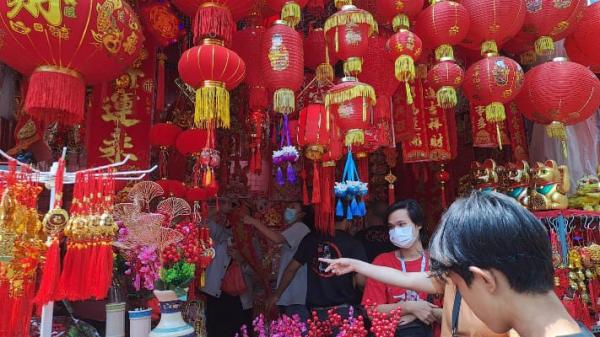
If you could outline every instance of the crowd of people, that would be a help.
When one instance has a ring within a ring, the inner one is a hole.
[[[332,309],[344,318],[351,314],[367,316],[362,307],[373,306],[383,314],[400,309],[401,317],[395,332],[396,337],[520,336],[524,337],[593,336],[587,329],[571,318],[553,291],[554,275],[551,246],[546,229],[534,215],[510,198],[493,192],[474,192],[470,197],[454,202],[443,217],[430,242],[425,231],[425,216],[419,204],[413,200],[404,200],[391,205],[373,204],[366,220],[367,228],[351,236],[349,222],[344,216],[335,219],[335,235],[326,235],[313,230],[311,210],[294,201],[287,205],[283,213],[286,229],[278,232],[247,212],[241,219],[242,224],[253,226],[257,232],[273,244],[281,245],[281,250],[276,288],[266,299],[266,312],[275,312],[298,317],[305,322],[313,312],[324,320]],[[208,337],[234,336],[242,324],[251,325],[252,313],[252,271],[232,248],[232,237],[228,214],[241,207],[239,200],[223,198],[219,213],[211,218],[210,225],[217,256],[207,271],[206,284],[202,290],[207,296],[206,316]],[[242,293],[233,293],[224,287],[233,269],[239,270],[246,285]]]

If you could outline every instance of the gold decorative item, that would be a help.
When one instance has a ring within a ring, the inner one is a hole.
[[[576,209],[582,209],[588,211],[600,211],[600,180],[597,176],[590,175],[580,178],[577,182],[577,189],[575,195],[568,197],[569,208]]]
[[[530,168],[526,160],[515,163],[509,163],[506,168],[506,170],[502,176],[502,185],[506,192],[506,194],[515,199],[522,205],[525,207],[529,207],[529,196],[530,176],[529,172]]]
[[[473,186],[475,190],[490,192],[495,192],[499,189],[499,184],[498,167],[496,163],[493,159],[487,159],[482,163],[477,162],[473,162],[471,166],[471,173],[473,182]]]
[[[568,167],[564,165],[559,166],[554,160],[549,160],[544,163],[537,163],[534,169],[534,181],[535,191],[533,191],[531,198],[531,208],[535,211],[566,209],[568,208],[568,199],[566,195],[570,188],[569,171]]]

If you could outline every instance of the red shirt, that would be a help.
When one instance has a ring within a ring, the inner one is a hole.
[[[372,304],[370,305],[391,304],[406,301],[407,294],[406,289],[390,286],[369,278],[366,283],[362,300],[362,305]],[[376,257],[372,264],[376,265],[390,267],[398,270],[402,270],[402,265],[400,259],[396,256],[394,251],[390,252],[384,253]],[[406,268],[406,272],[421,272],[423,260],[420,258],[413,261],[405,261]],[[427,293],[417,293],[410,291],[408,293],[409,300],[427,300]],[[429,270],[428,254],[425,254],[425,271]],[[416,297],[418,294],[418,299]]]

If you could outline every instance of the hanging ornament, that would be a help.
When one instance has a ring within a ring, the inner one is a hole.
[[[327,149],[330,142],[330,131],[331,123],[326,122],[328,117],[324,104],[311,104],[300,111],[298,134],[299,145],[304,147],[304,152],[306,157],[313,161],[313,176],[312,187],[313,191],[311,203],[316,204],[321,203],[320,170],[320,163],[323,156]]]
[[[586,56],[580,48],[575,40],[574,35],[571,35],[564,40],[564,46],[567,55],[570,61],[578,63],[590,68],[594,73],[600,73],[600,64],[596,64]]]
[[[376,3],[378,18],[382,18],[384,21],[379,23],[383,24],[387,24],[391,23],[393,30],[396,32],[402,29],[410,29],[410,20],[414,20],[423,9],[425,0],[377,0]]]
[[[441,61],[432,67],[428,74],[428,84],[436,91],[437,103],[442,109],[450,109],[455,107],[458,102],[457,90],[462,84],[464,77],[464,72],[461,67],[451,60],[449,59],[442,59]]]
[[[273,110],[284,115],[292,113],[295,109],[295,92],[301,89],[304,79],[304,57],[302,39],[299,33],[292,29],[284,21],[278,20],[266,31],[262,45],[262,70],[265,82],[269,90],[273,92]]]
[[[518,57],[521,65],[524,66],[530,66],[536,63],[537,57],[535,50],[535,37],[532,36],[521,31],[514,37],[502,46],[502,51],[508,54],[508,56]]]
[[[453,46],[459,44],[467,35],[470,25],[470,19],[468,10],[461,4],[457,2],[445,0],[446,1],[437,1],[430,6],[424,9],[418,16],[415,27],[415,32],[435,50],[435,57],[438,61],[444,58],[454,58]]]
[[[277,167],[276,178],[276,182],[281,186],[285,185],[286,181],[291,184],[295,184],[297,182],[296,175],[293,164],[298,161],[300,156],[297,149],[292,143],[290,129],[290,124],[288,119],[288,115],[283,115],[283,123],[281,129],[281,137],[279,149],[274,151],[272,156],[273,164]],[[282,168],[286,169],[285,179]]]
[[[352,151],[348,150],[347,158],[342,176],[341,181],[335,183],[334,191],[337,198],[336,211],[336,216],[340,217],[346,215],[347,220],[351,220],[356,217],[364,217],[366,214],[366,210],[365,203],[363,199],[368,193],[368,184],[361,182],[357,168],[352,155]]]
[[[344,73],[348,76],[355,76],[362,71],[363,56],[368,52],[368,38],[378,31],[378,27],[376,22],[370,13],[351,5],[343,5],[341,9],[328,18],[324,27],[328,48],[333,51],[339,59],[344,60]]]
[[[321,158],[322,164],[319,172],[321,191],[320,190],[321,203],[315,205],[315,225],[318,231],[330,235],[334,235],[335,231],[334,219],[335,209],[334,211],[335,200],[334,187],[336,168],[336,162],[342,158],[343,154],[343,147],[342,134],[337,125],[332,115],[331,120],[329,137],[330,141],[328,148]]]
[[[252,110],[259,110],[266,109],[268,105],[268,98],[262,71],[261,62],[261,48],[256,46],[261,46],[265,32],[264,27],[257,23],[250,25],[243,29],[235,32],[233,38],[233,49],[244,61],[246,65],[246,75],[243,82],[248,85],[249,108]],[[252,17],[251,20],[258,21],[258,18]]]
[[[315,71],[317,80],[320,85],[324,85],[333,82],[334,74],[334,70],[332,66],[336,62],[335,55],[332,50],[328,48],[325,38],[324,30],[321,28],[313,28],[311,27],[304,41],[304,50],[312,52],[308,53],[305,53],[304,58],[305,66]]]
[[[149,140],[151,145],[159,147],[159,175],[162,179],[166,179],[168,177],[167,168],[169,153],[169,148],[175,145],[177,138],[182,131],[179,127],[171,123],[167,122],[168,123],[158,123],[153,125],[150,130]]]
[[[281,20],[285,21],[290,27],[295,28],[301,20],[302,9],[308,2],[308,0],[267,0],[266,2],[269,7],[274,10],[281,12]]]
[[[417,35],[405,29],[401,29],[388,39],[386,47],[388,54],[395,62],[395,75],[397,80],[405,83],[407,98],[407,102],[409,105],[413,103],[412,96],[410,89],[410,82],[414,81],[416,75],[415,62],[421,57],[422,51],[422,41]]]
[[[145,27],[151,38],[159,47],[164,48],[176,42],[178,38],[185,33],[178,18],[167,2],[158,2],[142,7],[141,12],[141,20]]]
[[[196,96],[194,122],[197,127],[217,127],[230,128],[230,101],[229,90],[238,86],[245,76],[245,63],[235,52],[223,46],[223,42],[215,39],[204,39],[201,45],[192,48],[184,52],[179,61],[178,68],[181,79],[196,90]]]

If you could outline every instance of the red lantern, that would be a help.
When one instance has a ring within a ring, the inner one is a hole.
[[[424,0],[377,0],[376,3],[378,17],[382,18],[385,21],[379,23],[392,23],[393,30],[397,31],[402,28],[407,29],[409,28],[411,19],[415,19],[422,10],[424,5]]]
[[[267,92],[264,81],[261,64],[261,49],[256,46],[261,46],[265,31],[264,27],[257,25],[250,25],[244,29],[236,32],[233,37],[233,49],[244,61],[246,65],[246,75],[244,82],[249,86],[249,107],[253,110],[261,110],[266,108],[268,104]]]
[[[571,35],[564,40],[564,47],[569,58],[569,60],[583,65],[589,67],[595,73],[600,73],[600,67],[598,64],[594,64],[586,55],[584,55],[574,38],[574,35]]]
[[[401,30],[388,39],[386,47],[388,53],[395,62],[395,75],[397,80],[405,83],[407,95],[408,103],[412,105],[412,97],[410,94],[409,82],[414,81],[416,73],[415,68],[415,62],[421,57],[422,51],[422,41],[417,35],[405,29],[401,29]]]
[[[375,35],[369,39],[369,50],[365,56],[365,60],[363,66],[363,70],[359,77],[361,81],[372,86],[377,94],[377,103],[374,108],[374,118],[376,122],[383,122],[390,123],[391,119],[391,112],[390,108],[391,102],[391,98],[398,89],[399,83],[393,78],[394,68],[394,61],[387,57],[382,57],[385,52],[386,47],[387,37],[380,35]]]
[[[485,55],[489,53],[498,53],[498,47],[504,44],[519,32],[525,19],[525,1],[521,0],[492,0],[488,1],[474,0],[461,0],[460,3],[469,11],[471,22],[469,32],[464,43],[472,48],[477,48],[481,47],[481,54]]]
[[[150,131],[149,138],[151,145],[163,147],[169,147],[174,145],[179,135],[182,131],[178,126],[171,123],[157,123],[151,127]]]
[[[513,102],[517,105],[519,111],[528,119],[537,123],[546,125],[551,123],[552,121],[545,116],[540,113],[530,100],[528,94],[528,86],[527,75],[524,82],[523,89],[517,96]]]
[[[325,152],[330,141],[330,123],[327,123],[327,117],[325,106],[321,104],[311,104],[300,111],[298,130],[298,145],[305,147],[305,153],[306,157],[312,160],[320,160],[322,156]]]
[[[161,186],[164,192],[163,196],[168,197],[172,197],[185,198],[186,196],[187,188],[183,182],[177,180],[165,179],[160,179],[155,182]]]
[[[341,82],[330,89],[325,96],[325,105],[327,110],[332,112],[337,124],[345,134],[345,145],[350,146],[353,144],[363,144],[365,140],[364,130],[368,128],[371,124],[372,105],[376,104],[375,92],[373,88],[366,84],[359,82],[354,78],[350,77],[345,77]]]
[[[562,39],[573,32],[583,15],[587,2],[584,0],[560,1],[550,0],[544,0],[540,1],[532,1],[526,2],[526,12],[525,21],[522,30],[527,34],[531,35],[536,39],[535,44],[535,50],[538,55],[548,55],[554,52],[554,42]]]
[[[330,130],[329,139],[330,141],[324,153],[321,158],[321,161],[325,164],[329,162],[329,164],[335,166],[335,162],[341,159],[344,153],[344,145],[342,141],[342,133],[335,120],[332,115],[330,118]]]
[[[243,0],[171,0],[172,3],[186,15],[192,18],[195,16],[198,9],[202,5],[208,3],[212,3],[223,6],[229,9],[234,20],[238,20],[244,18],[248,13],[254,4],[253,5],[253,1]]]
[[[499,56],[494,56],[483,59],[472,65],[467,71],[465,77],[465,82],[463,88],[469,100],[476,101],[486,106],[486,119],[488,122],[499,123],[506,119],[504,104],[509,102],[515,98],[519,93],[522,88],[524,75],[521,66],[516,62],[510,58]]]
[[[428,73],[428,83],[436,92],[438,106],[444,109],[454,108],[458,102],[456,90],[461,87],[464,77],[464,72],[461,67],[454,62],[449,60],[442,59],[442,62],[436,64]]]
[[[598,48],[597,43],[593,43],[592,41],[596,41],[600,35],[600,3],[597,2],[585,8],[583,19],[580,22],[578,27],[573,34],[574,39],[578,48],[591,64],[600,65],[600,48]]]
[[[535,50],[535,38],[530,35],[525,33],[522,31],[502,46],[502,50],[510,55],[510,56],[519,57],[520,64],[525,65],[530,65],[534,64],[537,60],[537,56]]]
[[[454,58],[453,50],[452,46],[459,44],[467,35],[470,25],[470,19],[468,10],[462,4],[452,1],[441,1],[433,4],[422,11],[417,18],[415,29],[416,33],[435,49],[435,55],[437,60],[446,57]]]
[[[179,18],[172,11],[168,3],[156,3],[143,7],[141,11],[141,16],[142,22],[154,41],[162,48],[166,47],[171,44],[176,42],[181,34]]]
[[[262,48],[262,71],[266,85],[269,90],[274,92],[273,101],[274,111],[284,114],[291,114],[295,109],[295,92],[300,89],[304,81],[304,64],[303,43],[300,34],[287,25],[284,21],[278,20],[267,30],[263,39]]]
[[[360,73],[362,69],[362,57],[368,52],[368,37],[372,35],[378,31],[378,26],[370,13],[351,5],[344,5],[341,10],[329,17],[325,23],[324,29],[329,49],[334,51],[337,57],[345,61],[344,66],[344,73],[349,76],[354,76]]]
[[[0,29],[3,33],[0,39],[0,61],[30,77],[25,102],[25,110],[36,119],[48,122],[58,121],[67,124],[75,124],[82,120],[84,113],[85,86],[111,81],[123,74],[138,56],[144,38],[136,14],[128,4],[111,0],[90,0],[86,1],[35,1],[3,1],[0,5],[1,18]]]
[[[297,26],[301,19],[301,11],[303,7],[307,4],[308,0],[267,0],[267,5],[272,9],[276,11],[281,12],[281,19],[286,22],[292,27]]]
[[[307,36],[304,41],[304,50],[312,52],[306,53],[305,52],[304,59],[305,66],[313,70],[315,70],[317,79],[321,84],[333,81],[334,71],[332,66],[335,62],[335,54],[327,46],[324,32],[322,28],[309,29],[309,31]]]
[[[196,126],[213,126],[229,128],[230,124],[230,103],[228,90],[235,88],[243,79],[245,75],[245,63],[236,53],[224,47],[222,41],[210,39],[205,39],[202,45],[194,47],[184,52],[179,61],[178,68],[181,79],[189,85],[197,89],[196,96],[194,121]]]
[[[180,134],[177,138],[175,146],[178,152],[185,156],[194,155],[198,155],[204,148],[206,146],[208,134],[206,130],[202,129],[188,129]]]

